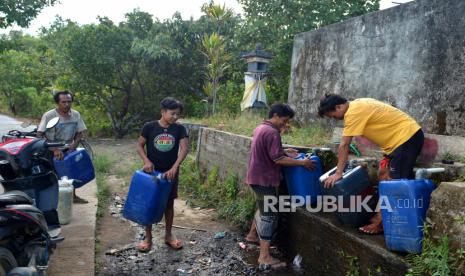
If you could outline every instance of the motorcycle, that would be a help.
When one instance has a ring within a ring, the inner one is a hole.
[[[0,145],[0,181],[6,192],[0,195],[0,275],[44,275],[48,266],[49,258],[58,243],[64,240],[61,234],[61,229],[57,213],[58,195],[58,179],[54,170],[50,148],[66,146],[62,143],[48,143],[44,138],[35,138],[35,133],[15,131],[10,131],[7,135],[3,136]],[[58,118],[52,120],[47,124],[46,129],[53,128],[58,122]]]

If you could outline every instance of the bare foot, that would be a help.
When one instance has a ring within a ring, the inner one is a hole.
[[[360,231],[366,234],[373,235],[375,235],[383,233],[383,227],[381,222],[377,222],[358,228],[359,230]]]

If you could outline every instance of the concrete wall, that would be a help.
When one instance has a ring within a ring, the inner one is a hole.
[[[319,100],[327,92],[341,94],[349,98],[371,97],[387,102],[405,111],[417,119],[428,133],[465,136],[465,59],[465,0],[418,0],[413,2],[327,26],[314,31],[300,34],[295,37],[294,43],[289,94],[289,102],[296,107],[298,121],[308,123],[314,120]]]
[[[286,251],[290,257],[300,254],[303,258],[303,263],[305,270],[313,275],[344,275],[349,271],[356,269],[362,275],[405,275],[407,268],[406,262],[399,256],[386,250],[383,236],[371,237],[358,233],[355,229],[341,226],[333,214],[327,215],[320,213],[310,213],[300,208],[299,212],[283,214],[278,236],[280,248]],[[230,173],[236,173],[242,181],[245,177],[252,138],[207,128],[200,128],[197,150],[197,162],[200,169],[207,172],[217,165],[219,169],[219,175],[223,177]],[[352,258],[356,258],[356,262],[351,264]]]
[[[241,181],[246,177],[247,167],[249,156],[249,151],[252,139],[249,137],[233,134],[208,128],[200,128],[199,138],[197,146],[197,154],[196,159],[200,169],[205,171],[209,171],[216,166],[219,168],[219,173],[220,177],[226,177],[228,173],[233,173],[237,175]]]

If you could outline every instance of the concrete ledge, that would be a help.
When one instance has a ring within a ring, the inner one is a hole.
[[[465,137],[459,136],[448,136],[425,133],[425,141],[420,158],[422,163],[431,163],[434,161],[439,161],[443,158],[444,154],[448,153],[459,156],[465,156]],[[363,155],[370,156],[378,158],[382,158],[383,154],[379,147],[362,137],[356,137],[355,140],[356,145]],[[337,142],[341,139],[343,128],[339,127],[335,127],[332,136],[332,143],[333,141],[332,149],[337,153]]]
[[[278,238],[278,244],[290,257],[299,254],[303,257],[303,261],[306,271],[311,271],[311,275],[348,275],[347,272],[352,271],[359,271],[360,275],[405,275],[409,266],[401,256],[391,252],[386,249],[383,235],[370,236],[359,233],[355,229],[342,226],[333,214],[311,213],[301,208],[294,213],[283,213],[280,223],[280,228]]]

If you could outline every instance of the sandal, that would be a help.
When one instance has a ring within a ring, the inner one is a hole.
[[[166,240],[165,239],[165,244],[172,248],[173,249],[179,250],[180,249],[183,247],[181,240],[175,239],[171,239],[170,241]]]
[[[78,204],[87,204],[88,202],[88,200],[82,198],[77,196],[74,196],[73,199],[73,203]]]
[[[138,247],[136,247],[139,252],[146,253],[150,251],[152,247],[152,242],[150,242],[143,240],[145,241],[143,241],[136,246]]]
[[[250,244],[260,245],[259,244],[259,239],[254,240],[250,239],[249,239],[246,237],[244,238],[245,242],[246,242]]]
[[[278,260],[275,261],[275,262],[267,264],[263,263],[259,263],[259,270],[262,271],[278,270],[286,268],[287,266],[286,262]]]

